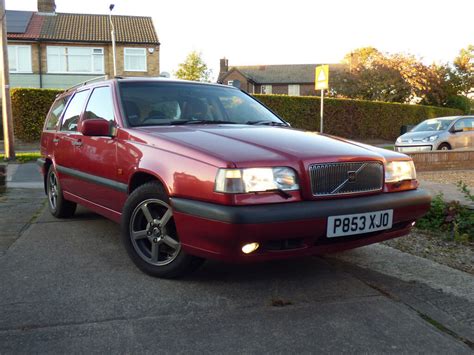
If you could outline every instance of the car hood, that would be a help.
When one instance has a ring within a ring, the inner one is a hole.
[[[384,160],[383,155],[375,148],[316,133],[287,128],[260,126],[236,125],[195,125],[191,126],[151,127],[134,129],[142,133],[141,138],[149,144],[156,145],[154,139],[164,140],[175,144],[174,147],[186,147],[199,152],[239,166],[262,162],[267,163],[306,161],[311,160],[320,162],[361,159],[376,160]]]
[[[420,132],[408,132],[399,137],[403,143],[415,142],[420,141],[425,138],[435,135],[439,135],[445,132],[443,131],[424,131]]]

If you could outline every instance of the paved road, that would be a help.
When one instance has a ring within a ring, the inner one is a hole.
[[[241,266],[210,262],[187,279],[171,281],[151,278],[139,272],[129,260],[119,242],[117,225],[81,208],[73,219],[60,221],[52,218],[41,203],[32,203],[41,213],[24,225],[20,234],[0,255],[0,353],[131,352],[195,353],[200,352],[238,353],[383,352],[473,353],[469,323],[470,301],[432,288],[423,284],[390,277],[369,269],[362,268],[347,258],[315,258]],[[455,317],[466,326],[454,329],[448,321]],[[437,309],[447,309],[446,318],[436,319]],[[4,225],[8,209],[3,209],[0,221]],[[10,189],[10,198],[17,196],[20,189]],[[40,190],[30,187],[29,192],[36,197]],[[27,202],[22,200],[16,206],[27,206]],[[448,329],[437,323],[445,321]]]

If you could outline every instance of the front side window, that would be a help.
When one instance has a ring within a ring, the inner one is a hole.
[[[250,124],[287,125],[257,101],[238,90],[228,87],[193,84],[149,82],[130,82],[124,81],[119,84],[122,103],[129,126],[175,125],[199,123],[212,124],[224,123],[229,124]]]
[[[474,129],[474,119],[470,118],[465,118],[467,119],[462,119],[458,121],[454,124],[454,129],[457,131],[473,131]]]
[[[61,127],[61,131],[77,131],[77,125],[84,106],[86,100],[89,94],[89,90],[85,90],[80,92],[77,92],[71,100],[64,114],[63,118],[63,122]]]
[[[47,48],[47,63],[48,73],[104,73],[104,53],[103,48],[81,47],[49,46]]]
[[[45,129],[48,130],[57,130],[59,127],[59,120],[69,98],[69,96],[65,96],[55,101],[50,111],[46,121]]]
[[[145,72],[147,71],[146,54],[146,48],[124,48],[124,71],[136,71]]]
[[[32,63],[31,50],[31,46],[27,45],[8,45],[8,57],[9,71],[12,73],[32,73]]]
[[[111,92],[110,87],[99,87],[94,89],[89,100],[85,111],[84,120],[91,119],[103,119],[109,121],[114,121],[114,110],[112,96]]]

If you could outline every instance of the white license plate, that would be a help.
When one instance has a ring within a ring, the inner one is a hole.
[[[368,233],[392,228],[393,214],[393,210],[385,210],[379,211],[356,214],[333,216],[328,217],[327,230],[327,237],[334,237],[354,235]]]

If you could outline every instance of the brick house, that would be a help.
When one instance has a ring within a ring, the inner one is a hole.
[[[66,88],[94,77],[105,75],[113,75],[113,62],[109,15],[63,13],[55,13],[55,0],[38,0],[38,12],[6,10],[10,79],[12,87],[59,88]],[[159,76],[159,42],[151,17],[111,16],[115,29],[117,75],[130,76]]]
[[[235,86],[249,93],[268,94],[281,94],[297,96],[308,96],[320,94],[315,89],[315,67],[321,64],[301,64],[279,65],[239,66],[228,67],[228,59],[224,58],[220,60],[220,71],[218,79],[218,83]],[[346,66],[342,64],[330,64],[330,78],[339,72],[346,69]]]

